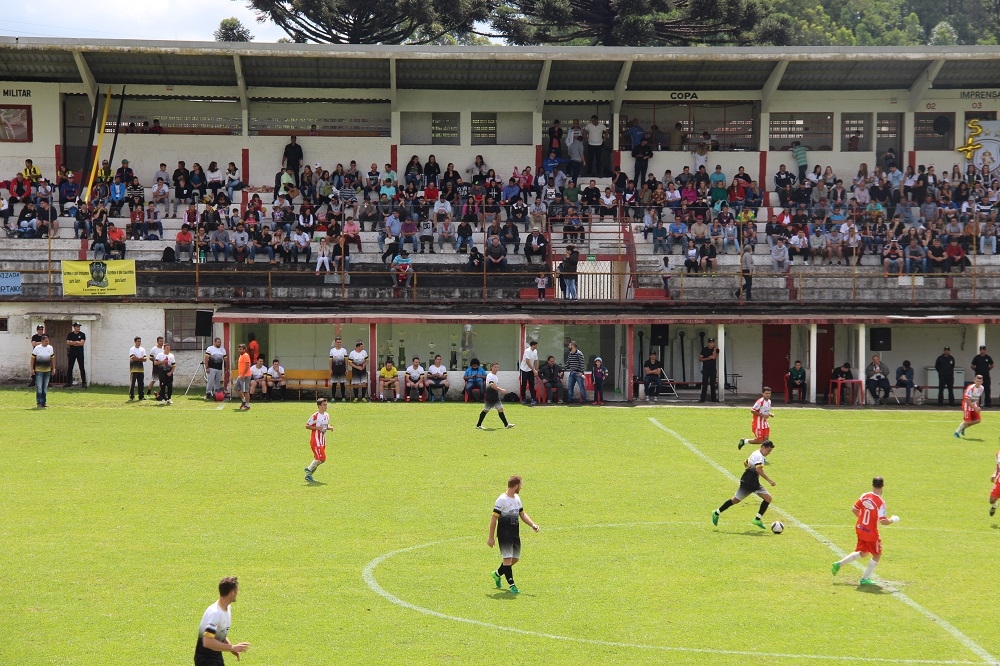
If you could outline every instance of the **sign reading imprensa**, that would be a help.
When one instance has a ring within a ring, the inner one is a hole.
[[[0,272],[0,296],[9,296],[22,295],[22,277],[20,272]]]
[[[61,261],[62,272],[63,294],[67,296],[136,296],[135,260],[109,260],[107,261]]]

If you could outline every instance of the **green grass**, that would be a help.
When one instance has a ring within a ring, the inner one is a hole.
[[[882,531],[886,552],[876,574],[992,654],[1000,657],[1000,639],[991,622],[999,521],[988,517],[987,501],[1000,421],[991,411],[963,442],[951,437],[961,411],[783,410],[772,420],[775,507],[765,521],[784,520],[786,532],[777,536],[749,525],[758,503],[751,500],[726,512],[715,529],[709,514],[736,489],[731,480],[650,421],[653,416],[725,468],[739,475],[747,450],[737,452],[735,440],[750,433],[748,408],[507,408],[515,430],[501,430],[495,413],[486,420],[492,431],[474,431],[477,407],[464,404],[334,405],[327,461],[309,486],[301,470],[311,460],[305,423],[311,403],[256,404],[248,414],[197,399],[176,398],[173,406],[125,402],[124,391],[53,391],[46,412],[33,409],[33,396],[26,390],[0,391],[3,428],[0,432],[0,664],[190,664],[198,621],[223,575],[238,575],[242,584],[230,639],[253,643],[242,663],[265,665],[406,663],[631,664],[843,663],[844,658],[984,662],[947,631],[886,590],[866,591],[856,586],[861,569],[848,566],[832,578],[833,551],[778,510],[795,517],[847,551],[854,547],[852,504],[877,473],[885,477],[887,507],[903,521]],[[522,501],[542,532],[522,528],[523,560],[513,569],[521,595],[496,591],[490,575],[500,556],[485,545],[491,505],[512,472],[525,476]],[[424,613],[389,602],[366,585],[361,572],[378,556],[418,546],[384,559],[371,573],[382,589],[409,604],[470,623]]]

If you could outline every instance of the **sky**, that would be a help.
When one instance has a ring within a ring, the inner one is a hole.
[[[257,23],[253,13],[242,0],[168,0],[123,2],[119,0],[89,0],[85,2],[65,0],[49,0],[45,5],[46,12],[5,12],[0,15],[0,35],[12,36],[93,39],[132,39],[186,41],[214,41],[213,34],[222,19],[236,16],[251,32],[256,42],[276,42],[279,38],[287,36],[281,29],[269,23]]]

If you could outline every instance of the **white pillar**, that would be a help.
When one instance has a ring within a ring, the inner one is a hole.
[[[985,324],[978,324],[977,327],[977,341],[976,348],[973,352],[979,354],[979,347],[986,345],[986,328]]]
[[[858,343],[857,358],[858,362],[857,367],[858,373],[854,375],[858,379],[865,380],[864,372],[867,365],[867,361],[866,357],[867,351],[867,345],[866,324],[858,324]]]
[[[813,323],[809,325],[809,348],[808,365],[809,369],[808,376],[808,400],[811,404],[816,402],[817,388],[817,374],[816,370],[817,356],[817,324]]]
[[[716,338],[718,351],[717,369],[717,374],[719,378],[719,398],[720,402],[725,402],[725,387],[726,383],[725,360],[725,328],[723,324],[717,324]]]

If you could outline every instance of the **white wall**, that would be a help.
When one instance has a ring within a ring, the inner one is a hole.
[[[61,104],[58,84],[29,83],[0,81],[0,90],[25,90],[31,92],[29,97],[12,97],[0,96],[0,105],[30,105],[32,109],[33,140],[29,143],[0,143],[0,180],[7,180],[23,168],[25,159],[29,157],[47,178],[53,176],[57,167],[55,155],[56,148],[61,142]]]

